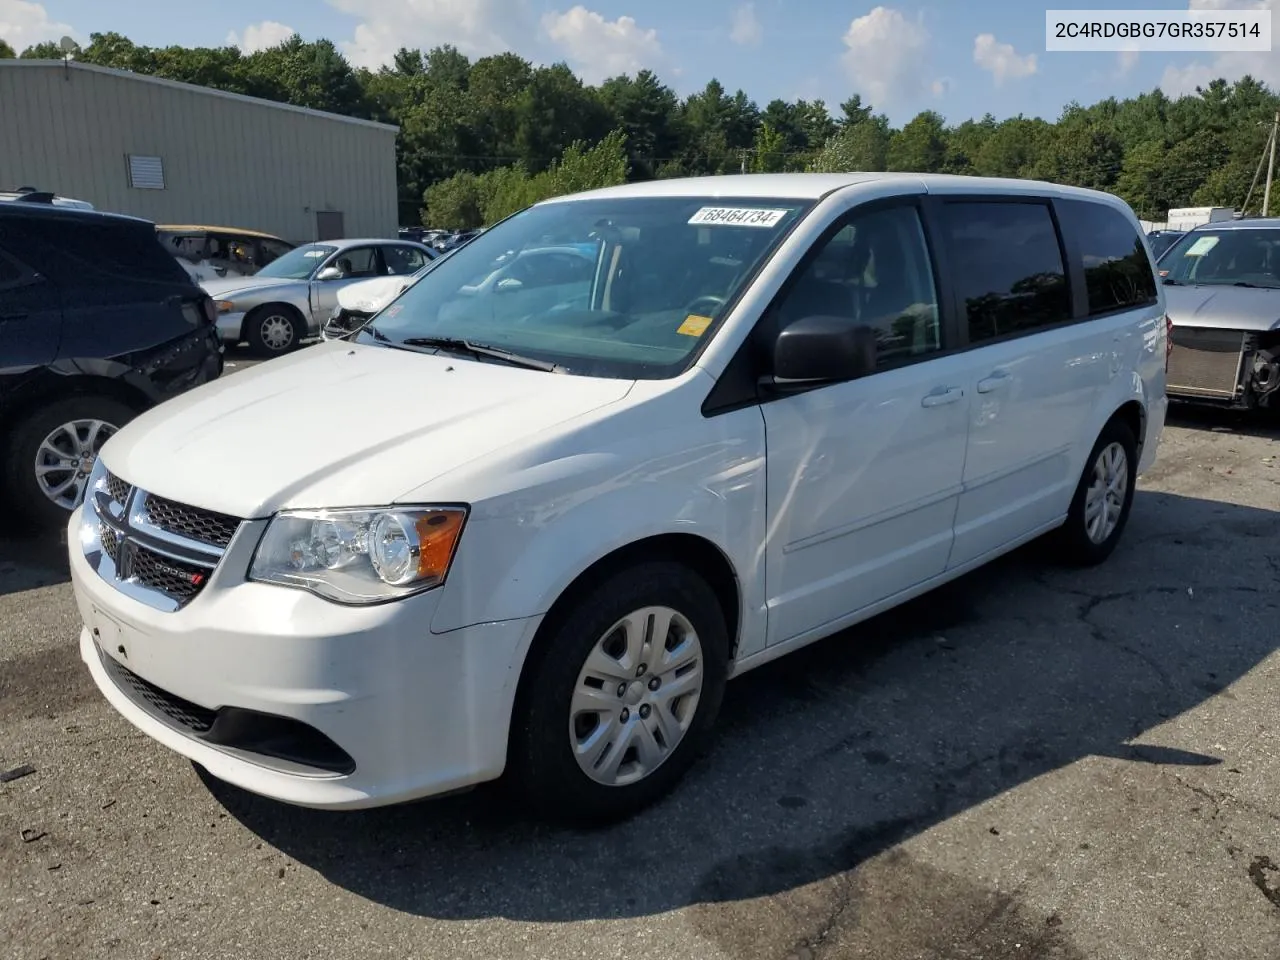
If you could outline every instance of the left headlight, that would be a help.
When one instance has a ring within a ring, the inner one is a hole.
[[[377,508],[281,512],[271,520],[256,551],[249,573],[250,580],[306,589],[326,599],[343,604],[369,604],[394,600],[436,587],[444,582],[467,516],[466,506],[399,507]]]

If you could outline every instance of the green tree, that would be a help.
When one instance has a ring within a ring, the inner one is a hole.
[[[1,37],[0,39],[0,59],[14,59],[17,55],[13,47]]]
[[[516,143],[517,154],[534,174],[543,170],[572,143],[579,140],[594,142],[608,131],[611,119],[596,90],[585,86],[566,64],[560,63],[535,70],[519,101],[520,120]]]
[[[839,172],[882,171],[887,168],[888,148],[891,136],[888,119],[881,114],[851,125],[847,123],[838,134],[828,140],[825,146],[809,163],[808,170],[815,172]]]
[[[942,117],[934,111],[923,111],[892,135],[888,147],[887,165],[889,170],[925,173],[942,171],[947,150],[946,135]]]
[[[660,82],[652,71],[642,70],[634,77],[620,76],[607,79],[600,89],[601,101],[610,113],[615,127],[624,131],[627,137],[630,165],[635,179],[650,179],[656,176],[660,165],[676,156],[680,142],[679,100],[673,90]]]
[[[753,148],[751,166],[752,172],[763,173],[782,172],[787,168],[788,156],[786,138],[766,120],[759,128]]]
[[[473,229],[483,225],[484,219],[482,186],[479,178],[473,173],[463,171],[436,183],[427,189],[425,196],[427,214],[424,222],[433,226],[449,229]]]
[[[46,41],[25,48],[19,55],[19,59],[62,60],[64,55],[55,42]]]

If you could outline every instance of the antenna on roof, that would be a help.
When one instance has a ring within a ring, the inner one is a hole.
[[[69,62],[74,53],[78,50],[78,46],[75,40],[68,35],[64,35],[59,42],[59,48],[63,54],[64,64],[64,79],[69,80]]]

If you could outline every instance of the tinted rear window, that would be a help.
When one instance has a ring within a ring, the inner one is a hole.
[[[970,343],[975,343],[1035,330],[1070,319],[1070,301],[1059,240],[1048,204],[998,201],[945,203],[942,216],[948,255],[967,316]]]
[[[1073,237],[1078,249],[1086,282],[1089,314],[1093,315],[1154,304],[1158,298],[1156,282],[1142,237],[1119,210],[1104,204],[1073,200],[1059,202],[1058,208],[1064,231]]]
[[[5,232],[28,256],[39,270],[61,285],[91,285],[108,281],[121,281],[190,285],[191,281],[176,259],[168,253],[151,224],[105,219],[47,217],[18,217],[4,223]]]

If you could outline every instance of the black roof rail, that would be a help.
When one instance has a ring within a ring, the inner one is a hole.
[[[53,204],[55,199],[55,194],[51,192],[39,191],[29,191],[31,192],[20,193],[16,199],[24,202]]]

